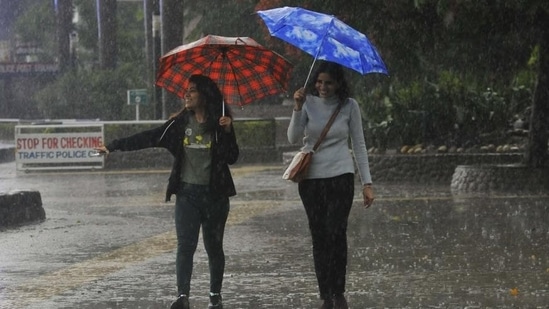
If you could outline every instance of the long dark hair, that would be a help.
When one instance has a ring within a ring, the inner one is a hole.
[[[340,86],[336,92],[336,94],[340,100],[343,102],[350,97],[350,92],[348,84],[345,76],[345,72],[342,66],[336,63],[328,61],[321,61],[308,83],[307,88],[308,92],[313,95],[318,96],[319,94],[315,86],[319,76],[321,73],[325,73],[331,76]]]
[[[229,107],[224,102],[222,93],[216,83],[210,78],[203,75],[196,74],[190,76],[187,83],[194,83],[198,92],[205,103],[206,121],[206,132],[214,132],[218,124],[219,119],[223,114],[223,105],[225,105],[225,116],[232,117]],[[183,109],[170,118],[176,117],[188,110],[184,107]]]

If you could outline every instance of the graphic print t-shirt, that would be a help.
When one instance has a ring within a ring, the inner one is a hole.
[[[205,125],[197,122],[194,117],[190,117],[190,121],[185,129],[185,136],[182,142],[184,147],[184,157],[181,176],[183,182],[194,184],[208,185],[210,180],[211,158],[211,135],[205,132]]]

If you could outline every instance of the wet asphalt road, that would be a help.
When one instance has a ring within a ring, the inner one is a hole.
[[[511,193],[486,196],[452,196],[448,184],[427,187],[411,184],[390,184],[376,183],[375,187],[377,198],[373,208],[363,210],[358,190],[349,225],[349,259],[346,294],[351,308],[549,308],[549,196],[516,196]],[[173,203],[163,203],[168,171],[128,171],[16,173],[14,163],[0,164],[0,192],[18,189],[35,189],[40,191],[47,217],[46,221],[0,232],[0,308],[81,308],[90,309],[123,308],[168,308],[175,295],[175,237],[172,219]],[[225,308],[319,308],[306,218],[298,197],[296,185],[281,180],[282,166],[236,166],[232,169],[239,194],[231,200],[232,207],[226,232],[225,247],[227,262],[223,292]],[[204,249],[201,243],[196,254],[191,294],[191,308],[207,308],[208,272]]]

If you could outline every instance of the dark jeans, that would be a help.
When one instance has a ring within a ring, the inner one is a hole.
[[[308,218],[309,227],[312,238],[314,264],[321,298],[328,299],[335,294],[344,294],[345,286],[347,262],[347,228],[348,218],[353,201],[354,193],[354,174],[344,174],[336,177],[323,179],[310,179],[300,182],[298,186],[300,195]]]
[[[176,269],[178,293],[189,295],[193,264],[193,257],[196,250],[201,226],[204,246],[208,256],[210,275],[210,292],[220,293],[222,285],[225,263],[225,257],[223,249],[223,243],[224,231],[229,211],[229,201],[228,197],[218,195],[210,192],[209,186],[200,185],[184,184],[176,196],[175,211],[175,221],[178,245],[177,243]]]

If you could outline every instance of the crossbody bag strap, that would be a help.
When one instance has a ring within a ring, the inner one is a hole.
[[[313,152],[315,152],[318,148],[322,141],[325,137],[339,112],[343,104],[343,102],[340,102],[336,108],[336,109],[332,115],[328,122],[324,128],[319,138],[315,144],[313,148]]]

